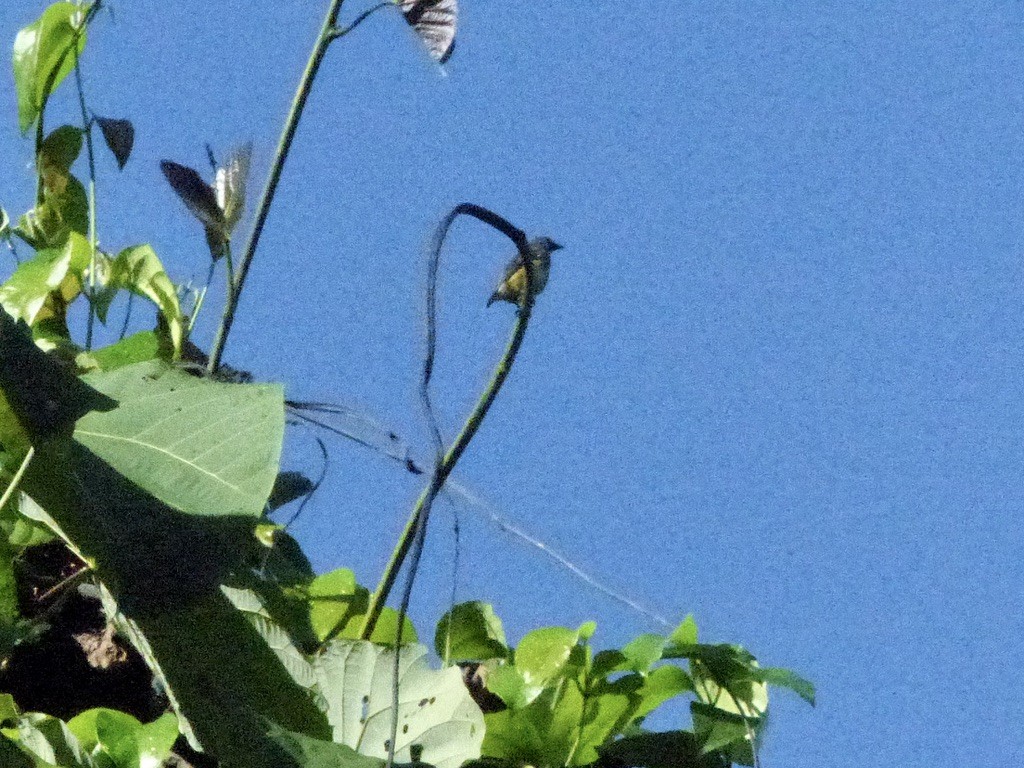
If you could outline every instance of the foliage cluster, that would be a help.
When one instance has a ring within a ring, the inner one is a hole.
[[[16,36],[13,61],[20,130],[35,130],[37,198],[15,224],[0,209],[0,233],[14,256],[30,250],[0,287],[0,652],[5,666],[50,630],[71,596],[91,600],[124,645],[145,659],[163,715],[140,717],[108,707],[87,707],[62,720],[50,713],[24,712],[14,694],[0,693],[0,764],[14,767],[137,768],[157,765],[188,744],[229,766],[378,767],[387,759],[455,768],[466,763],[494,766],[718,766],[754,763],[766,716],[769,684],[787,687],[813,701],[812,687],[787,670],[763,668],[739,646],[700,644],[691,617],[666,636],[646,633],[619,650],[592,650],[595,625],[534,630],[513,647],[490,606],[477,602],[455,606],[437,625],[433,647],[443,666],[434,670],[409,621],[399,611],[375,608],[388,594],[361,587],[348,569],[316,576],[300,548],[268,515],[310,492],[310,481],[278,469],[287,415],[281,386],[228,380],[213,354],[211,376],[196,375],[206,361],[188,339],[206,293],[175,284],[150,246],[132,243],[114,252],[100,248],[96,227],[94,128],[122,168],[132,155],[132,123],[89,113],[78,63],[101,3],[55,2]],[[219,168],[211,185],[195,170],[165,160],[164,174],[208,233],[211,276],[222,263],[228,276],[225,336],[255,238],[236,273],[229,246],[245,200],[246,151]],[[374,7],[398,7],[438,61],[450,55],[455,29],[455,0],[405,1]],[[94,323],[107,323],[116,300],[125,296],[148,300],[156,314],[151,328],[94,349]],[[49,96],[73,74],[81,108],[80,124],[43,129]],[[643,721],[661,703],[689,696],[693,728],[652,734]],[[41,588],[25,565],[41,546],[58,546],[67,556],[61,577]],[[334,0],[313,58],[359,23],[339,28]],[[74,176],[84,150],[88,166],[86,183]],[[70,328],[85,324],[85,343],[76,342]],[[71,307],[82,307],[84,322],[68,321]]]

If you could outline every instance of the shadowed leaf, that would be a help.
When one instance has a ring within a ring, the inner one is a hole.
[[[49,167],[58,169],[66,173],[70,168],[79,155],[82,147],[82,130],[74,126],[65,125],[56,129],[47,135],[40,148],[39,165],[41,171],[45,171]]]
[[[33,342],[28,327],[15,321],[7,312],[0,309],[0,387],[13,413],[34,443],[65,433],[69,433],[75,421],[84,414],[97,409],[109,410],[115,407],[116,401],[96,391],[76,377],[56,360],[39,349]]]
[[[134,144],[134,128],[131,122],[127,120],[96,117],[95,120],[100,127],[105,141],[115,158],[120,170],[123,169],[128,160]]]

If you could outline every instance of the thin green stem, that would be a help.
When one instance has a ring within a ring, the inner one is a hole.
[[[122,327],[119,338],[120,341],[126,337],[130,323],[133,306],[134,293],[129,292],[128,296],[126,309]]]
[[[288,154],[316,76],[326,51],[334,37],[335,24],[344,0],[331,0],[327,13],[300,81],[284,126],[267,181],[256,212],[253,228],[240,262],[235,283],[226,299],[224,312],[209,356],[208,371],[213,374],[219,366],[246,278],[257,248]]]
[[[0,498],[0,510],[6,505],[17,489],[34,455],[35,450],[34,446],[30,446],[24,459]]]
[[[89,308],[86,337],[86,350],[91,350],[96,312],[94,303],[96,290],[97,253],[98,245],[96,202],[96,171],[94,147],[92,137],[92,124],[86,104],[80,63],[77,46],[73,46],[75,80],[87,152],[89,175],[88,201],[89,209],[88,236],[90,247],[89,286],[88,290]]]
[[[527,289],[515,325],[504,352],[484,392],[450,448],[436,467],[430,482],[418,499],[381,578],[380,584],[372,595],[360,635],[361,639],[369,639],[375,627],[384,604],[396,580],[403,563],[418,534],[421,524],[425,524],[431,505],[477,431],[505,381],[522,344],[533,307],[531,259],[525,259],[527,278]]]
[[[230,296],[235,289],[236,285],[236,276],[231,249],[230,240],[226,240],[224,247],[224,256],[226,267],[226,275],[228,296]]]
[[[186,336],[190,337],[200,311],[203,305],[214,275],[216,266],[216,262],[211,259],[211,261],[204,287],[199,292],[192,310],[187,331]]]

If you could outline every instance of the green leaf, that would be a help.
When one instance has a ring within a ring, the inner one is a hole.
[[[139,245],[122,250],[111,264],[107,296],[111,296],[111,292],[123,288],[152,301],[159,309],[168,326],[174,350],[176,356],[180,351],[184,333],[184,320],[179,304],[176,288],[166,273],[159,258],[149,245]],[[109,306],[109,297],[105,302]],[[102,310],[105,315],[106,306]]]
[[[655,634],[643,634],[624,646],[621,651],[625,659],[625,668],[641,673],[646,673],[655,663],[661,659],[665,647],[666,641],[663,636]]]
[[[55,717],[39,713],[30,713],[22,716],[17,723],[18,741],[23,750],[47,763],[58,765],[62,768],[97,768],[96,764],[65,723]]]
[[[683,693],[694,690],[688,675],[677,666],[662,666],[646,674],[634,673],[610,682],[601,682],[588,692],[585,710],[576,739],[577,746],[574,756],[575,764],[586,764],[594,762],[598,756],[598,750],[612,738],[624,732],[666,701]]]
[[[439,621],[435,633],[435,652],[447,663],[455,661],[485,660],[495,658],[509,658],[511,654],[501,622],[490,604],[480,602],[467,602],[456,606]]]
[[[89,353],[83,353],[83,363],[87,358],[101,370],[106,371],[111,371],[137,363],[146,362],[162,358],[163,347],[157,333],[150,331],[143,331],[127,337],[113,344]]]
[[[67,188],[63,194],[52,200],[48,200],[46,204],[52,204],[70,231],[85,235],[89,232],[89,206],[87,193],[81,182],[74,175],[69,175]]]
[[[487,714],[485,718],[486,729],[482,752],[484,758],[479,765],[491,765],[497,760],[501,764],[527,766],[532,765],[537,766],[544,765],[545,743],[536,722],[527,714],[527,710],[509,710]]]
[[[7,211],[0,206],[0,239],[8,239],[10,236],[10,219]]]
[[[6,537],[8,543],[17,550],[51,541],[55,536],[45,525],[37,522],[29,516],[35,503],[27,496],[19,491],[0,512],[0,529]]]
[[[297,733],[285,730],[270,722],[268,735],[302,768],[384,768],[384,760],[364,756],[347,746],[329,741],[316,739]]]
[[[41,169],[49,167],[56,168],[66,174],[80,154],[83,142],[83,132],[80,128],[69,125],[63,125],[48,134],[40,146],[38,163]]]
[[[521,673],[527,688],[527,698],[532,701],[546,687],[552,684],[560,677],[567,667],[572,649],[576,646],[579,638],[579,632],[559,627],[553,627],[536,630],[527,634],[516,648],[514,656],[516,669]]]
[[[110,119],[97,116],[94,121],[99,125],[106,144],[114,156],[119,168],[123,169],[129,159],[134,143],[134,127],[130,121],[122,119]]]
[[[687,616],[671,634],[668,639],[671,644],[682,645],[692,645],[698,643],[698,630],[693,614]]]
[[[69,2],[58,2],[49,6],[36,21],[19,31],[14,43],[13,64],[15,86],[18,102],[20,131],[24,134],[37,118],[48,96],[74,67],[75,56],[71,52],[72,46],[76,47],[79,55],[84,50],[86,31],[82,25],[84,9]]]
[[[331,637],[350,640],[360,639],[362,627],[369,605],[369,591],[364,587],[356,585],[353,592],[349,592],[348,569],[340,569],[332,573],[323,575],[312,582],[309,593],[311,620],[315,632],[321,642]],[[391,646],[395,644],[398,627],[398,610],[384,607],[370,638],[373,643]],[[417,635],[411,621],[406,616],[399,644],[417,643]]]
[[[175,706],[206,750],[217,755],[224,765],[251,768],[303,768],[266,734],[267,720],[281,723],[284,728],[326,739],[329,733],[325,718],[314,706],[308,691],[297,685],[247,619],[219,591],[175,608],[154,612],[142,611],[135,622],[119,614],[118,628],[129,636],[163,683]]]
[[[20,716],[20,712],[16,704],[12,695],[7,693],[0,693],[0,726],[6,726],[15,720]]]
[[[177,718],[172,714],[165,714],[155,721],[144,725],[131,715],[119,711],[103,708],[86,710],[68,722],[68,728],[76,737],[83,748],[95,757],[102,755],[110,759],[117,768],[142,768],[159,766],[167,758],[178,735]]]
[[[224,384],[192,376],[158,362],[148,362],[84,376],[83,381],[120,404],[114,411],[85,415],[76,425],[75,438],[139,487],[171,507],[193,515],[243,515],[259,519],[276,477],[284,426],[283,392],[280,386]]]
[[[488,673],[486,686],[488,690],[496,695],[513,711],[527,707],[537,696],[528,687],[522,673],[514,666],[506,664],[490,668]]]
[[[760,668],[754,671],[755,678],[767,684],[789,689],[798,695],[812,706],[815,706],[815,687],[812,683],[791,670],[784,668]]]
[[[754,755],[764,720],[745,719],[738,715],[697,702],[690,702],[695,735],[701,744],[702,751],[707,754],[717,751],[724,753],[731,762],[751,766],[755,764]],[[753,735],[754,743],[750,742]]]
[[[49,764],[44,761],[38,759],[34,759],[23,751],[11,740],[4,734],[0,732],[0,764],[7,768],[53,768],[52,764]]]
[[[53,308],[53,300],[61,307],[76,296],[81,288],[83,276],[89,265],[91,249],[87,240],[79,234],[70,236],[62,248],[41,250],[33,258],[23,262],[0,288],[0,304],[15,320],[23,320],[30,325],[54,316],[60,310],[63,322],[62,310]]]
[[[135,737],[136,746],[139,757],[139,768],[162,765],[168,756],[179,734],[177,719],[172,713],[166,713],[155,721],[142,725]]]
[[[338,569],[316,577],[308,587],[308,593],[310,620],[314,631],[321,642],[325,640],[328,634],[343,618],[348,612],[353,610],[358,586],[354,572],[345,568]]]
[[[326,703],[326,713],[333,730],[334,741],[358,749],[362,754],[380,758],[386,756],[392,721],[392,687],[395,653],[399,655],[399,683],[400,698],[397,716],[399,724],[395,754],[398,762],[422,761],[438,768],[459,768],[464,761],[479,757],[484,733],[484,717],[465,689],[459,669],[431,670],[426,661],[426,649],[421,646],[405,646],[396,651],[363,641],[334,641],[314,661],[319,687]]]

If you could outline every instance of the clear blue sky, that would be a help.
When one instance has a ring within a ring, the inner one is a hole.
[[[818,709],[780,694],[763,763],[791,768],[851,765],[1017,765],[1024,756],[1018,709],[1024,682],[1024,521],[1024,152],[1024,7],[1012,2],[519,3],[464,0],[459,46],[443,77],[395,14],[379,14],[330,51],[296,143],[228,349],[228,362],[286,384],[290,397],[336,400],[364,408],[426,448],[415,392],[422,350],[425,243],[445,210],[464,199],[490,206],[533,234],[548,234],[563,243],[519,363],[457,475],[513,521],[673,620],[693,611],[705,640],[741,642],[767,664],[794,667],[818,684]],[[203,168],[205,141],[220,150],[253,138],[258,189],[324,3],[226,3],[123,1],[97,23],[84,66],[94,111],[135,121],[137,149],[120,179],[109,157],[101,160],[101,239],[108,250],[150,241],[178,281],[206,273],[202,235],[158,172],[162,157]],[[580,583],[550,561],[465,510],[457,594],[494,602],[513,638],[538,625],[599,620],[598,643],[617,644],[652,625]],[[419,489],[416,480],[352,444],[332,443],[329,480],[295,528],[319,569],[348,565],[372,585]],[[508,251],[502,239],[469,224],[457,226],[443,265],[439,398],[450,435],[473,402],[512,322],[511,306],[483,307]],[[18,139],[10,76],[0,91],[0,203],[15,214],[31,202],[30,143]],[[416,609],[420,630],[428,638],[451,590],[451,516],[442,504],[435,518]],[[0,7],[4,45],[43,5],[20,0]],[[302,432],[289,440],[285,466],[317,473],[317,452]],[[208,345],[213,315],[200,325],[197,341]]]

